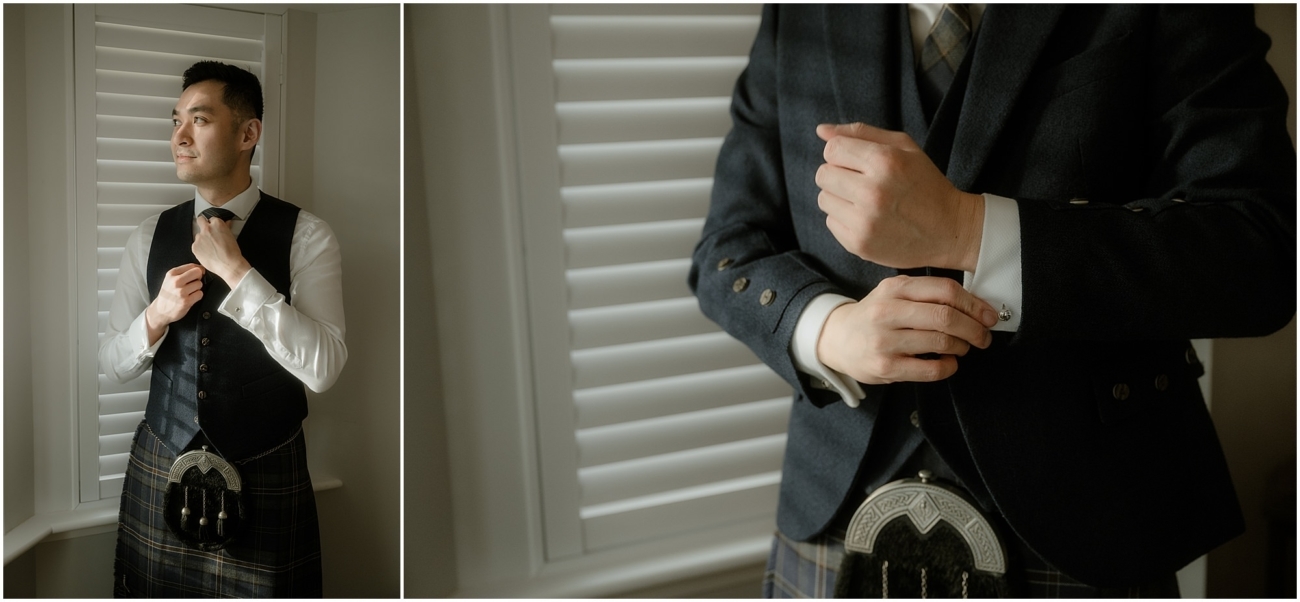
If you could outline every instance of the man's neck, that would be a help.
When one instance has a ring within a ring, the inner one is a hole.
[[[221,207],[236,196],[248,189],[252,182],[250,173],[246,169],[242,174],[232,177],[221,182],[203,185],[195,185],[199,193],[212,207]]]

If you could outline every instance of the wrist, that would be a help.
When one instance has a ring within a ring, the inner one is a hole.
[[[251,264],[241,258],[240,262],[228,270],[221,276],[229,287],[233,289],[243,278],[251,269]]]
[[[954,244],[947,267],[967,272],[976,272],[982,242],[985,202],[983,195],[958,191],[958,205],[956,231],[954,238]]]

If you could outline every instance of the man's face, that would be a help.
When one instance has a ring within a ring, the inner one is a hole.
[[[232,177],[241,165],[240,151],[257,143],[255,137],[250,142],[246,133],[247,127],[222,100],[223,83],[209,80],[194,84],[183,91],[172,113],[173,125],[171,148],[179,180],[198,185]]]

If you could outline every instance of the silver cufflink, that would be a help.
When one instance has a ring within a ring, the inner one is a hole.
[[[1012,312],[1007,308],[1005,304],[1002,303],[1001,310],[998,314],[999,320],[1003,322],[1009,321],[1012,317]]]

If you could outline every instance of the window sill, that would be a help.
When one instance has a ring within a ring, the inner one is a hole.
[[[594,553],[588,556],[546,563],[531,576],[521,579],[465,587],[454,593],[455,597],[483,598],[578,598],[609,597],[640,590],[649,590],[676,581],[709,576],[765,562],[770,553],[773,528],[769,517],[758,521],[747,521],[720,529],[665,539],[643,545]]]
[[[52,535],[67,534],[66,537],[104,533],[102,527],[116,523],[120,504],[119,499],[106,499],[93,502],[79,504],[75,509],[68,511],[38,514],[28,519],[4,535],[4,561],[6,565]],[[325,475],[312,481],[315,493],[342,487],[342,481],[336,477]]]

